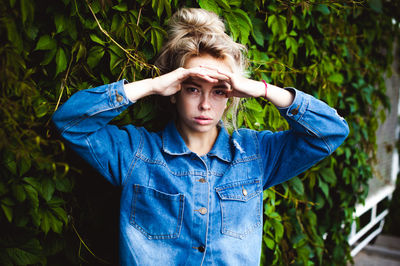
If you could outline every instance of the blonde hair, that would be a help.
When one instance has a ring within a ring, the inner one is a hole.
[[[243,75],[247,66],[247,60],[245,56],[246,48],[244,45],[235,42],[230,36],[225,33],[225,26],[222,20],[215,13],[198,8],[182,8],[175,13],[169,20],[168,40],[163,47],[155,64],[159,69],[161,74],[168,73],[180,67],[183,67],[187,59],[204,54],[208,54],[216,58],[227,60],[231,65],[233,72]],[[226,126],[236,128],[236,114],[239,102],[239,98],[235,98],[230,101],[229,107],[226,109],[223,120]]]
[[[225,26],[221,19],[215,13],[198,8],[182,8],[171,17],[169,21],[168,41],[164,46],[155,64],[160,70],[162,74],[170,72],[178,68],[183,66],[186,60],[191,57],[207,53],[217,58],[228,59],[234,67],[234,71],[238,71],[243,74],[247,61],[243,54],[246,50],[244,45],[234,42],[232,38],[225,33]]]

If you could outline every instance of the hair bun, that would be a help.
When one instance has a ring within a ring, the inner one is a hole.
[[[178,11],[170,18],[169,25],[169,34],[170,38],[181,38],[185,36],[191,36],[199,34],[209,35],[220,34],[225,34],[225,25],[215,13],[206,10],[195,8],[183,8]]]
[[[161,73],[167,73],[183,66],[188,58],[201,55],[203,53],[207,53],[216,58],[222,58],[228,60],[234,69],[243,72],[247,62],[243,54],[246,50],[244,45],[234,42],[232,38],[225,33],[225,26],[223,21],[215,13],[198,8],[182,8],[175,13],[169,20],[168,39],[164,45],[158,58],[155,63]]]

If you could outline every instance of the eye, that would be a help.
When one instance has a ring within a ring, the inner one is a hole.
[[[227,94],[227,92],[226,91],[221,89],[216,89],[218,90],[214,90],[214,94],[218,95],[219,96],[226,96]]]
[[[198,91],[198,89],[194,87],[186,87],[185,90],[186,92],[191,93],[197,93]]]

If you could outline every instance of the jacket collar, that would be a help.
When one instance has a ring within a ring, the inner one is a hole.
[[[186,145],[184,141],[176,128],[175,123],[172,121],[170,121],[162,132],[163,150],[167,153],[171,155],[179,155],[190,154],[192,153]],[[230,142],[230,136],[226,130],[220,122],[220,130],[217,139],[208,155],[218,157],[218,158],[227,162],[231,162],[232,158],[232,154]]]

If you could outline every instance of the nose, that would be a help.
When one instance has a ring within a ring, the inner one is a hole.
[[[211,108],[210,101],[210,100],[207,95],[202,95],[201,98],[199,106],[200,111],[201,110],[209,110]]]

